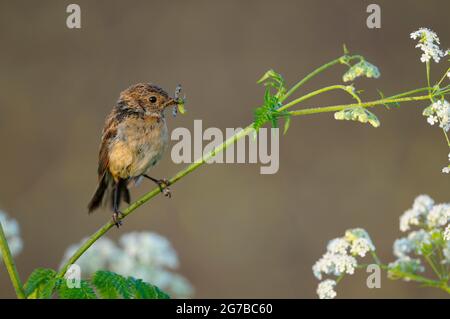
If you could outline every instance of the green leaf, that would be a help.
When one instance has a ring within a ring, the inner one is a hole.
[[[38,268],[33,271],[26,282],[24,287],[26,296],[31,299],[43,299],[50,298],[53,292],[56,282],[56,271],[50,269],[42,268]]]
[[[291,117],[290,115],[285,117],[284,127],[283,134],[286,134],[290,126],[291,122]]]
[[[130,299],[132,296],[132,290],[129,285],[129,281],[125,278],[120,275],[113,272],[100,270],[94,273],[92,280],[93,285],[96,287],[101,297],[105,299],[115,299],[119,297],[126,299]]]
[[[169,295],[162,291],[157,287],[145,282],[140,279],[137,279],[132,277],[128,277],[129,284],[133,291],[133,294],[136,299],[169,299],[170,297]]]
[[[286,89],[283,77],[279,74],[273,70],[269,70],[256,82],[264,84],[266,87],[262,106],[255,109],[254,114],[254,122],[253,126],[257,132],[265,123],[270,122],[273,127],[278,127],[278,118],[285,116],[286,112],[279,112],[278,110],[282,105],[280,101],[286,93]]]
[[[97,297],[94,291],[89,282],[85,280],[80,280],[80,288],[72,287],[68,287],[66,279],[58,279],[56,286],[56,288],[59,298],[64,299],[96,299]]]
[[[169,295],[162,291],[157,287],[143,281],[143,280],[130,277],[126,278],[118,274],[108,271],[98,271],[93,275],[92,282],[100,296],[104,299],[114,299],[121,298],[128,299],[132,298],[139,299],[166,299],[170,298]]]
[[[380,122],[376,116],[376,115],[366,109],[362,107],[350,107],[352,108],[347,108],[343,110],[339,111],[334,114],[335,119],[338,120],[346,120],[357,121],[363,123],[368,123],[372,125],[374,127],[379,127],[380,123]]]

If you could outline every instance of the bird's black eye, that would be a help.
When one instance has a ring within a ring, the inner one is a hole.
[[[149,100],[151,103],[155,103],[157,100],[156,96],[151,96],[149,99]]]

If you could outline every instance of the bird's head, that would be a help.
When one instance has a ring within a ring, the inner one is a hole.
[[[176,99],[171,97],[161,88],[155,85],[148,83],[140,83],[132,86],[122,92],[121,92],[118,103],[118,108],[125,108],[129,110],[133,110],[135,112],[147,114],[163,112],[167,107],[176,105],[180,102]]]

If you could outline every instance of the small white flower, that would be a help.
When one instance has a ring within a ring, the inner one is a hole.
[[[140,262],[150,265],[172,268],[173,269],[178,267],[179,263],[177,255],[170,243],[167,239],[155,233],[143,232],[141,233],[137,232],[134,232],[123,235],[119,241],[127,254],[135,258]]]
[[[448,174],[450,173],[450,168],[448,165],[446,168],[445,166],[442,170],[443,173]]]
[[[407,210],[405,213],[400,216],[400,230],[403,232],[410,230],[410,226],[418,226],[422,222],[423,222],[425,218],[428,213],[432,208],[434,204],[434,200],[430,196],[426,195],[418,195],[414,201],[412,209]]]
[[[427,121],[430,125],[434,125],[435,123],[439,123],[439,127],[445,130],[446,132],[450,130],[450,103],[445,100],[438,100],[432,104],[428,107],[423,110],[423,115],[427,117]]]
[[[445,228],[444,234],[443,236],[446,241],[450,241],[450,223],[448,226],[447,224],[446,230]]]
[[[373,244],[366,239],[364,238],[357,238],[357,239],[353,241],[352,246],[350,252],[354,255],[360,255],[358,256],[363,257],[365,256],[367,252],[375,250]]]
[[[429,62],[432,58],[437,64],[441,58],[445,56],[446,52],[442,51],[439,47],[440,41],[436,33],[426,28],[420,28],[420,29],[410,34],[411,39],[420,39],[416,47],[422,50],[421,62]]]
[[[421,214],[423,215],[428,213],[432,208],[435,202],[434,201],[430,196],[423,194],[416,197],[413,204],[413,209],[417,211]]]
[[[427,120],[428,123],[433,126],[435,124],[439,122],[438,118],[436,117],[438,116],[434,116],[432,115],[428,117]]]
[[[357,255],[364,257],[368,251],[375,251],[375,246],[374,246],[370,237],[366,230],[360,228],[351,229],[346,231],[344,238],[351,244],[350,254]]]
[[[412,242],[407,238],[401,238],[394,241],[393,250],[395,256],[399,258],[405,257],[414,250],[415,247],[413,242]]]
[[[415,210],[411,209],[410,209],[400,216],[400,230],[403,232],[409,231],[412,225],[416,226],[420,224],[421,214]]]
[[[336,281],[329,279],[322,281],[318,286],[317,291],[316,291],[320,299],[331,299],[335,298],[337,294],[336,293],[334,289],[336,285]]]
[[[420,259],[414,259],[408,256],[405,256],[398,259],[394,262],[388,264],[389,271],[395,273],[395,269],[396,270],[406,273],[414,273],[423,272],[426,270],[425,269],[422,265]],[[408,278],[404,278],[405,282],[410,280]]]
[[[347,249],[348,249],[350,245],[347,241],[342,238],[335,238],[329,242],[327,246],[327,250],[332,253],[346,255],[347,253]]]
[[[446,225],[450,218],[450,205],[448,204],[438,204],[440,205],[435,205],[431,210],[427,216],[427,222],[428,226],[432,228]]]
[[[16,256],[21,252],[23,248],[23,244],[22,240],[20,236],[20,228],[18,222],[12,218],[8,218],[7,214],[0,210],[0,222],[2,226],[9,248],[11,252],[12,256]],[[0,262],[4,261],[1,257],[1,251],[0,253]]]
[[[313,272],[316,277],[320,280],[322,279],[322,273],[330,275],[330,274],[338,276],[344,273],[353,274],[357,263],[356,259],[352,256],[338,254],[334,254],[330,252],[326,252],[314,265],[313,268]]]

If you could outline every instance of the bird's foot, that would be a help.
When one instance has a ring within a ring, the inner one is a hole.
[[[157,181],[158,187],[159,185],[160,190],[166,197],[171,198],[171,192],[170,187],[169,189],[170,184],[169,180],[165,179],[161,179]]]
[[[121,219],[124,215],[123,214],[120,210],[115,210],[112,216],[112,219],[116,227],[118,228],[123,224],[121,220]]]

